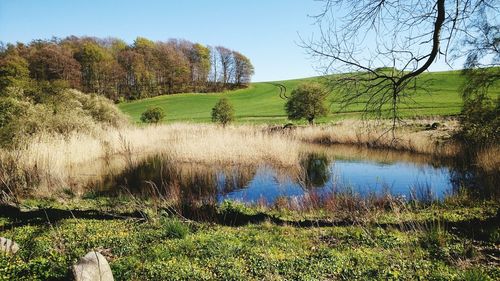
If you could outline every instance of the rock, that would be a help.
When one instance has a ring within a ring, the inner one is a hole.
[[[72,268],[73,275],[75,281],[112,281],[114,280],[111,269],[105,257],[98,252],[91,251],[78,261]]]
[[[9,239],[2,237],[0,237],[0,252],[3,252],[7,254],[15,254],[19,249],[19,245],[15,242]]]
[[[438,129],[441,125],[441,124],[437,122],[433,122],[435,123],[432,123],[430,127],[431,127],[432,130],[434,130]]]

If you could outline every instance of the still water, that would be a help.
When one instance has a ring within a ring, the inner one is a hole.
[[[279,197],[300,198],[313,193],[320,196],[337,192],[346,192],[362,197],[389,194],[406,199],[429,200],[439,200],[458,191],[463,185],[482,192],[489,183],[495,183],[496,179],[490,179],[479,176],[473,171],[458,164],[453,160],[438,160],[428,156],[409,153],[338,145],[329,147],[313,146],[305,147],[301,162],[295,167],[275,167],[267,164],[263,164],[250,167],[246,166],[219,167],[194,164],[173,164],[161,156],[151,157],[134,167],[117,174],[109,175],[100,187],[109,192],[125,192],[145,196],[160,196],[164,199],[210,204],[219,203],[225,200],[235,200],[247,203],[258,203],[273,204]]]

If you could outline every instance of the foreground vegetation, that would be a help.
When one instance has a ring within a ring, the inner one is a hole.
[[[300,213],[274,207],[263,210],[270,216],[262,221],[237,226],[208,222],[197,222],[169,215],[171,209],[159,209],[150,201],[141,202],[142,215],[125,219],[122,211],[134,209],[138,201],[134,200],[91,197],[85,200],[55,201],[28,201],[24,203],[25,208],[41,207],[68,208],[80,207],[68,216],[56,216],[48,209],[47,217],[35,217],[28,219],[10,217],[4,212],[0,217],[0,235],[15,239],[22,247],[16,256],[0,256],[0,280],[64,280],[68,273],[68,267],[89,250],[94,249],[104,254],[110,262],[116,280],[497,280],[500,276],[497,247],[500,242],[500,232],[498,216],[499,206],[488,202],[471,204],[472,199],[464,197],[420,207],[395,203],[384,211],[384,207],[377,207],[365,213],[361,204],[350,211],[353,222],[339,221],[330,225],[321,225],[322,219],[309,226],[294,224],[302,221]],[[216,209],[220,217],[246,216],[262,212],[261,207],[247,207],[238,203],[226,202]],[[82,217],[82,209],[96,209],[103,211]],[[309,212],[309,218],[314,219],[322,211]],[[276,219],[283,219],[286,223],[275,223]],[[113,213],[122,217],[104,216]]]
[[[382,135],[389,124],[348,120],[325,126],[303,127],[284,129],[280,126],[222,126],[195,124],[175,124],[138,127],[123,126],[102,128],[98,126],[89,132],[75,131],[67,135],[37,134],[24,144],[0,153],[1,174],[0,235],[20,243],[21,249],[16,255],[0,255],[0,280],[65,280],[69,273],[68,267],[88,251],[97,250],[108,258],[116,280],[495,280],[500,278],[498,246],[500,242],[500,206],[496,198],[477,198],[465,187],[443,201],[407,201],[389,196],[363,198],[351,193],[337,194],[320,199],[313,196],[305,197],[302,203],[293,198],[282,198],[270,205],[247,205],[227,201],[219,205],[214,201],[195,200],[186,202],[174,200],[187,193],[180,178],[175,180],[181,196],[161,195],[159,188],[151,184],[152,193],[144,197],[132,196],[126,191],[107,195],[94,187],[110,173],[133,167],[149,155],[164,154],[176,167],[185,163],[197,163],[211,166],[240,165],[244,167],[267,163],[278,167],[293,168],[300,160],[302,143],[343,143],[396,149],[449,158],[461,150],[449,139],[459,127],[454,121],[428,120],[413,121],[398,129],[396,142],[389,134]],[[195,190],[205,186],[202,178],[192,173],[188,177],[200,183]],[[497,160],[492,160],[493,173],[499,167]]]

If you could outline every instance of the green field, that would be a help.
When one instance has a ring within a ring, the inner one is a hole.
[[[280,83],[286,86],[288,94],[301,82],[314,80],[318,78],[308,78],[284,81],[252,83],[249,88],[221,93],[191,93],[161,96],[119,104],[119,108],[125,113],[131,116],[133,121],[139,122],[141,113],[149,107],[154,106],[162,107],[166,113],[165,122],[185,121],[196,122],[209,122],[211,109],[220,97],[224,96],[228,98],[235,108],[237,122],[246,123],[282,123],[287,122],[284,106],[285,100],[279,97],[279,90],[275,83]],[[445,72],[424,73],[419,81],[426,81],[428,91],[420,90],[413,96],[414,102],[408,109],[402,110],[402,115],[406,117],[437,116],[455,115],[460,112],[462,102],[459,91],[464,80],[459,71],[449,71]],[[322,122],[345,118],[359,118],[363,108],[362,104],[352,106],[342,112],[338,112],[339,104],[332,103],[330,115],[317,121]],[[500,95],[500,88],[496,87],[492,92],[493,95]]]

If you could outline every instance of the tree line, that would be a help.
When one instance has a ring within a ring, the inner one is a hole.
[[[35,40],[28,44],[0,44],[0,94],[4,93],[10,88],[23,89],[25,95],[46,95],[63,88],[73,88],[88,93],[93,93],[104,96],[114,101],[138,99],[160,95],[187,92],[215,92],[247,86],[254,72],[253,66],[249,58],[239,52],[220,46],[207,46],[185,40],[171,39],[167,41],[154,41],[138,36],[131,45],[120,39],[70,36],[63,39]]]

